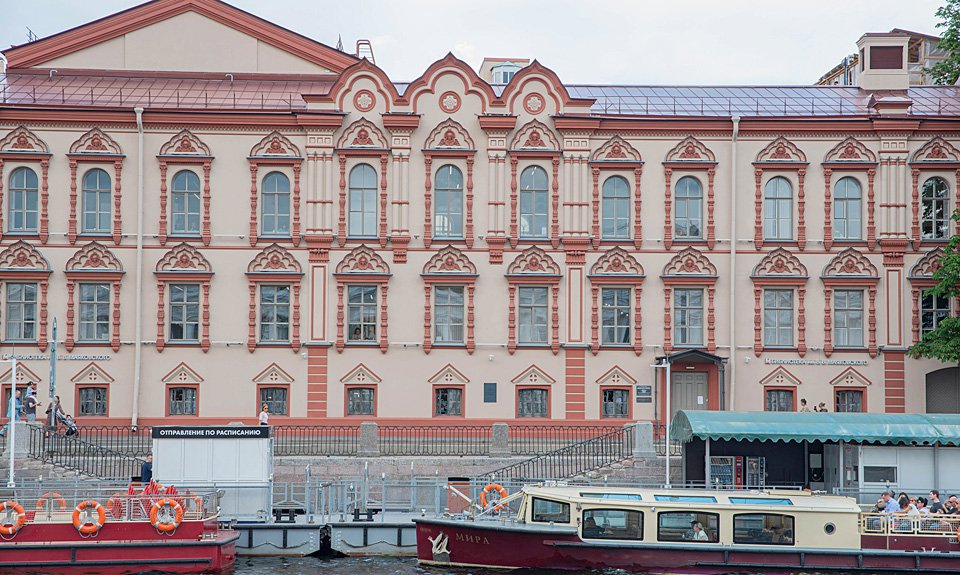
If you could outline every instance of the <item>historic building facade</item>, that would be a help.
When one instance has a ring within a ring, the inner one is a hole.
[[[395,83],[376,67],[214,0],[159,0],[5,52],[9,64],[0,114],[0,325],[2,352],[21,358],[18,383],[35,382],[45,396],[52,320],[59,320],[57,388],[67,410],[86,423],[254,421],[261,403],[270,403],[274,423],[369,419],[432,422],[661,420],[666,416],[666,372],[652,365],[670,363],[674,409],[796,409],[800,399],[835,410],[890,412],[960,409],[956,368],[905,358],[905,350],[958,304],[922,295],[950,233],[960,170],[960,99],[947,87],[908,87],[904,36],[865,35],[866,66],[857,88],[644,88],[565,85],[550,69],[533,61],[504,85],[488,85],[467,64],[448,54],[411,83]]]

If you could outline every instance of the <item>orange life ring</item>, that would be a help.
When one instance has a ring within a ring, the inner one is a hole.
[[[49,499],[53,499],[57,504],[59,510],[64,510],[67,508],[67,504],[64,498],[59,493],[53,492],[46,492],[37,501],[36,506],[36,510],[40,511],[45,509],[45,504]]]
[[[11,510],[15,512],[16,516],[16,520],[12,523],[4,523],[0,524],[0,535],[9,536],[15,535],[26,523],[26,515],[23,507],[14,501],[9,500],[4,502],[0,508],[5,513]]]
[[[106,521],[106,512],[103,506],[98,502],[94,500],[86,500],[78,505],[74,510],[72,516],[73,525],[78,530],[81,535],[94,535],[102,528]],[[97,518],[95,521],[81,520],[81,514],[90,509],[94,509],[97,513]]]
[[[480,495],[480,506],[486,509],[487,503],[487,495],[495,491],[499,492],[501,500],[506,498],[508,495],[508,491],[500,485],[495,483],[491,483],[486,485]],[[493,511],[499,511],[505,508],[506,504],[498,504],[493,507]]]
[[[182,505],[174,499],[163,499],[153,503],[150,513],[150,522],[160,533],[171,533],[177,529],[183,520],[184,514],[184,510]],[[160,511],[166,508],[172,510],[173,517],[161,517]]]

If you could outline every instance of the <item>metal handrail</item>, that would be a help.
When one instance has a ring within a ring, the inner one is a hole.
[[[941,514],[925,514],[909,516],[905,514],[889,513],[861,513],[859,520],[859,530],[861,534],[867,535],[890,536],[902,536],[906,535],[925,536],[929,535],[956,537],[960,526],[960,517]]]
[[[91,476],[107,479],[129,479],[140,474],[142,465],[145,460],[86,441],[78,436],[70,436],[39,426],[30,426],[29,457],[41,462],[73,470]]]

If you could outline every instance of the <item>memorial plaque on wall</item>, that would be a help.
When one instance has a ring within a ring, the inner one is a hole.
[[[652,403],[652,385],[636,385],[636,403]]]

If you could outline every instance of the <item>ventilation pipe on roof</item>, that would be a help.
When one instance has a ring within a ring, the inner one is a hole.
[[[135,314],[135,358],[131,428],[132,432],[136,430],[138,422],[142,364],[142,319],[143,281],[142,277],[143,257],[144,196],[144,141],[143,108],[138,106],[134,110],[136,117],[138,136],[138,173],[137,200],[136,265]]]
[[[730,356],[730,381],[729,402],[730,410],[735,410],[735,398],[737,363],[737,354],[736,329],[738,316],[736,310],[736,291],[734,283],[737,277],[737,150],[740,116],[732,116],[731,154],[731,185],[730,234],[729,283],[729,310],[730,318],[728,322],[729,326]],[[724,409],[723,402],[720,409]]]

